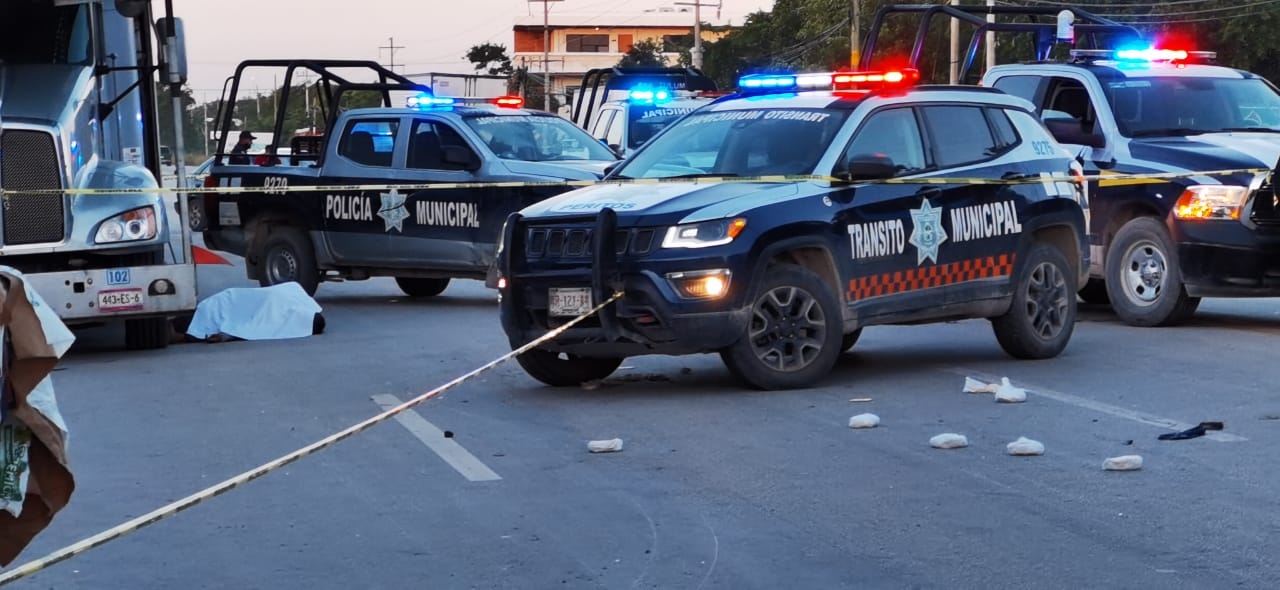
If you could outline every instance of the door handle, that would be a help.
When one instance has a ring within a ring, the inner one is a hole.
[[[942,193],[941,189],[934,187],[925,187],[918,190],[915,194],[915,196],[922,197],[931,198],[939,196]]]

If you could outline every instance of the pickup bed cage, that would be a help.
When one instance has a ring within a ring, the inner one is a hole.
[[[669,67],[647,66],[649,67],[616,67],[591,69],[584,75],[570,111],[570,120],[579,126],[585,128],[590,124],[593,111],[607,100],[611,91],[627,88],[647,81],[657,85],[668,85],[674,90],[681,90],[715,92],[719,90],[714,81],[696,68],[675,66]],[[587,99],[588,89],[591,95]]]
[[[1033,34],[1036,38],[1036,61],[1047,61],[1055,44],[1066,42],[1085,41],[1076,45],[1081,49],[1097,49],[1113,47],[1117,43],[1116,37],[1129,41],[1139,41],[1144,37],[1136,28],[1078,8],[1059,6],[999,6],[932,4],[883,5],[877,12],[870,27],[858,69],[870,70],[877,39],[887,17],[896,13],[917,13],[922,15],[913,43],[908,67],[917,67],[931,22],[935,16],[940,15],[977,27],[966,47],[958,79],[964,81],[975,60],[981,41],[987,32]],[[1072,23],[1074,38],[1059,38],[1057,17],[1063,12],[1069,12],[1074,19]],[[1026,16],[1030,22],[987,22],[986,15],[999,16]],[[1036,17],[1051,17],[1053,22],[1035,22]]]
[[[281,68],[285,70],[275,117],[272,131],[277,142],[268,155],[275,155],[275,149],[283,139],[283,126],[288,110],[290,91],[297,70],[305,70],[318,76],[316,100],[325,133],[331,128],[339,113],[337,107],[344,92],[373,91],[381,94],[382,106],[391,107],[391,91],[431,92],[431,88],[387,69],[375,61],[365,60],[297,59],[243,60],[237,67],[234,74],[226,79],[216,118],[219,131],[214,164],[223,165],[223,157],[229,154],[226,150],[242,76],[246,68]],[[290,141],[291,152],[308,158],[320,156],[318,147],[323,145],[324,137],[321,133],[293,137]],[[333,70],[338,68],[349,69],[363,69],[376,75],[378,82],[355,82]]]

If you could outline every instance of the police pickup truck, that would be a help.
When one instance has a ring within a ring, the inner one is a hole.
[[[498,257],[501,320],[512,347],[519,347],[622,291],[623,297],[517,360],[531,377],[557,387],[608,377],[628,355],[719,353],[732,374],[753,388],[786,389],[813,386],[829,373],[842,351],[852,348],[865,326],[989,317],[999,344],[1014,358],[1056,357],[1068,345],[1075,319],[1077,286],[1089,266],[1078,164],[1049,135],[1026,101],[992,89],[969,86],[914,86],[918,72],[744,76],[737,94],[724,97],[666,127],[595,186],[580,188],[522,209],[505,222]],[[958,177],[1013,181],[1006,183],[929,182]]]
[[[457,183],[593,181],[619,159],[587,133],[560,116],[522,108],[521,98],[465,99],[436,96],[420,86],[418,91],[405,97],[405,107],[354,108],[334,113],[326,128],[333,130],[314,151],[292,149],[289,165],[232,164],[218,156],[204,181],[207,187],[261,187],[260,191],[210,193],[198,198],[207,226],[201,228],[207,246],[246,257],[247,276],[265,286],[295,281],[313,295],[321,281],[391,276],[409,296],[433,296],[443,292],[452,278],[489,279],[500,228],[508,213],[569,189],[562,186],[424,188],[420,190],[385,189],[385,185],[452,185]],[[406,81],[372,88],[414,88]],[[293,190],[319,186],[333,190]]]
[[[663,128],[681,117],[725,94],[717,90],[715,82],[694,68],[668,67],[593,68],[584,75],[570,111],[570,118],[619,155],[625,157],[645,143]]]
[[[1272,83],[1250,72],[1214,65],[1214,53],[1142,46],[1128,49],[1074,50],[1070,62],[999,65],[986,72],[981,84],[1030,100],[1058,140],[1080,157],[1086,174],[1103,176],[1089,187],[1092,269],[1080,295],[1088,302],[1107,303],[1128,324],[1139,326],[1172,325],[1192,316],[1202,297],[1280,296],[1280,208],[1268,177],[1280,157],[1280,93]],[[1150,173],[1183,174],[1176,178],[1105,178],[1109,175],[1138,175]],[[1218,175],[1193,173],[1229,171]]]

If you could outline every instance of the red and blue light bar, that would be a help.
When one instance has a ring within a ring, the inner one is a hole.
[[[739,91],[756,93],[763,92],[794,92],[804,90],[867,90],[897,87],[908,87],[919,82],[920,75],[917,69],[908,69],[879,71],[810,73],[800,74],[753,74],[740,77],[738,83]]]
[[[457,97],[438,97],[425,92],[406,98],[406,106],[414,109],[445,108],[466,105],[495,105],[500,108],[522,108],[525,100],[519,96],[501,96],[493,98]]]
[[[1197,51],[1181,49],[1159,48],[1152,46],[1146,47],[1131,47],[1115,49],[1105,49],[1071,50],[1071,58],[1078,59],[1111,60],[1120,62],[1140,64],[1147,63],[1176,63],[1200,60],[1214,60],[1217,56],[1215,51]]]

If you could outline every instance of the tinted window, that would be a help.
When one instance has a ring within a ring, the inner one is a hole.
[[[392,156],[394,152],[398,120],[362,120],[350,122],[338,146],[339,154],[354,162],[368,166],[388,167],[392,165]]]
[[[633,105],[629,112],[629,121],[628,148],[637,148],[642,145],[657,133],[680,117],[693,111],[698,106]]]
[[[857,132],[845,153],[844,160],[847,162],[855,158],[869,156],[884,156],[890,158],[897,167],[900,173],[908,173],[924,169],[926,162],[920,131],[913,111],[909,108],[897,108],[873,113]]]
[[[605,53],[609,52],[610,46],[610,36],[607,34],[566,34],[567,52],[600,52]]]
[[[1186,135],[1190,133],[1259,128],[1266,130],[1280,130],[1280,96],[1260,79],[1197,78],[1161,78],[1153,77],[1110,82],[1103,85],[1121,133],[1130,136]]]
[[[594,160],[617,160],[612,153],[584,130],[561,117],[548,115],[494,114],[467,115],[463,120],[500,158],[533,161]]]
[[[986,113],[998,146],[1003,149],[1018,144],[1018,136],[1016,131],[1005,110],[991,108],[993,109],[986,109]]]
[[[450,170],[462,170],[465,166],[455,163],[446,163],[443,158],[445,146],[458,146],[474,156],[474,152],[461,136],[449,125],[439,122],[418,120],[414,122],[407,155],[407,167],[417,169]]]
[[[989,158],[998,152],[991,130],[981,108],[968,106],[927,106],[922,109],[923,116],[929,132],[934,162],[939,167],[952,167]]]
[[[993,87],[1014,96],[1021,97],[1035,104],[1036,102],[1036,92],[1040,83],[1041,78],[1033,76],[1006,76],[998,79],[993,85]]]

